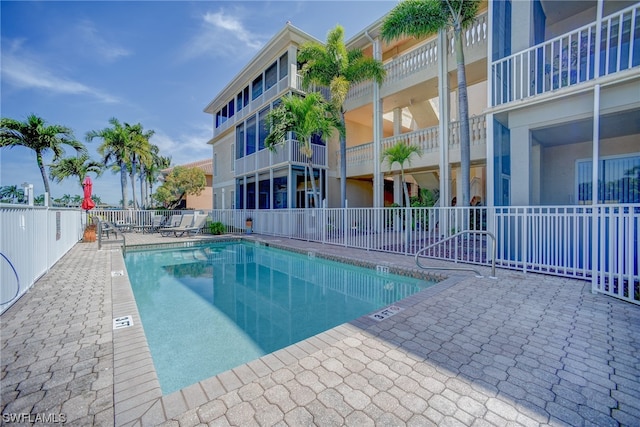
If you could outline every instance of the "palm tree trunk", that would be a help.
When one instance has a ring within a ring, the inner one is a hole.
[[[315,208],[319,208],[320,207],[319,202],[319,198],[317,192],[316,193],[315,177],[313,173],[313,168],[311,158],[309,158],[308,168],[309,170],[309,176],[310,176],[313,195]],[[305,190],[306,192],[306,187]]]
[[[345,135],[341,134],[340,137],[340,180],[341,204],[341,208],[345,208],[347,195],[346,192],[346,175],[347,169],[346,162],[346,139]],[[345,123],[345,117],[343,109],[341,107],[340,114],[341,122],[344,129]]]
[[[120,172],[122,199],[122,205],[123,209],[127,209],[128,198],[127,183],[127,177],[126,170],[124,162],[120,162]]]
[[[410,207],[410,199],[409,197],[407,185],[405,180],[403,168],[401,168],[401,177],[403,189],[405,200],[405,207]]]
[[[135,156],[132,160],[131,168],[131,172],[130,176],[132,188],[132,196],[133,208],[136,209],[137,207],[137,201],[135,187],[136,165],[136,161]]]
[[[462,30],[459,24],[454,30],[454,35],[456,50],[458,93],[459,121],[460,129],[460,145],[461,167],[460,175],[461,187],[461,194],[458,202],[460,206],[469,206],[470,196],[470,141],[469,122],[468,101],[465,66],[462,39]]]
[[[37,163],[40,170],[43,181],[45,193],[46,193],[48,199],[46,204],[49,205],[51,204],[51,196],[49,183],[47,175],[45,169],[43,161],[41,152],[37,151],[36,154]]]

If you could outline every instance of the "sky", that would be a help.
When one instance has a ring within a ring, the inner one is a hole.
[[[94,160],[101,159],[96,150],[102,139],[86,142],[86,132],[110,127],[108,120],[114,116],[122,123],[141,123],[145,131],[154,130],[151,142],[159,147],[160,155],[172,158],[172,166],[210,158],[213,150],[207,143],[213,132],[213,117],[202,110],[288,21],[321,41],[326,40],[327,32],[338,24],[344,27],[347,40],[390,11],[397,1],[360,0],[356,1],[12,1],[0,1],[0,116],[24,121],[30,113],[41,117],[49,124],[63,125],[73,129],[75,138],[85,144]],[[36,196],[45,192],[34,151],[20,147],[0,148],[0,186],[33,184]],[[117,206],[121,199],[119,175],[108,170],[100,177],[90,174],[94,182],[93,191],[104,202]],[[52,198],[83,193],[76,178],[70,178],[58,184],[50,180]],[[64,156],[70,157],[76,152],[69,146]],[[50,153],[45,156],[45,165],[52,162]]]

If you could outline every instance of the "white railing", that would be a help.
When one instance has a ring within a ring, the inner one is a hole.
[[[300,147],[298,141],[291,139],[277,145],[275,152],[265,148],[258,151],[235,160],[234,172],[237,176],[274,166],[275,165],[288,162],[302,164],[308,164],[308,158],[300,152]],[[314,167],[327,167],[326,146],[312,144],[312,163]]]
[[[383,151],[401,141],[419,147],[422,153],[427,153],[439,151],[439,131],[437,125],[429,128],[420,129],[416,131],[393,136],[382,139],[381,146]],[[347,165],[361,165],[373,162],[373,142],[367,143],[347,148]],[[486,115],[482,115],[474,116],[469,119],[471,146],[481,145],[486,144]],[[449,125],[449,149],[459,147],[460,141],[460,122],[451,122]]]
[[[556,275],[592,281],[593,290],[640,304],[640,273],[637,261],[640,257],[640,204],[598,206],[595,210],[590,206],[581,206],[416,208],[289,209],[283,210],[214,210],[211,214],[212,220],[223,222],[231,232],[246,232],[245,217],[252,216],[254,233],[271,235],[363,249],[412,255],[426,247],[463,231],[472,230],[490,231],[496,238],[497,254],[495,262],[498,267],[523,271]],[[433,248],[427,255],[431,258],[489,266],[491,259],[487,238],[478,232],[448,240]]]
[[[77,209],[34,207],[15,205],[1,205],[0,210],[0,276],[0,313],[7,309],[34,284],[37,279],[43,275],[82,238],[84,218],[84,213]]]
[[[592,23],[517,53],[493,62],[491,79],[492,89],[492,105],[496,106],[575,85],[603,76],[619,72],[640,65],[640,19],[639,15],[640,5],[636,4],[621,11],[608,16],[602,20],[600,49],[597,43],[597,23]],[[600,62],[599,70],[596,70],[596,54]]]
[[[412,50],[385,64],[384,65],[385,73],[385,78],[383,82],[383,86],[395,83],[431,68],[435,70],[437,65],[437,39],[434,39]],[[472,25],[464,31],[463,44],[466,49],[481,47],[486,42],[488,33],[487,13],[478,16]],[[373,84],[370,80],[355,84],[351,86],[346,100],[354,99],[365,96],[371,96],[373,92]],[[451,30],[447,35],[447,55],[455,55],[455,48],[453,32]]]
[[[215,122],[216,118],[214,113],[214,123],[213,136],[214,138],[230,128],[241,122],[244,118],[249,116],[252,113],[262,108],[266,102],[275,97],[276,95],[285,91],[290,87],[290,79],[286,76],[277,82],[277,84],[268,89],[262,94],[249,102],[249,104],[239,111],[235,112],[234,115],[228,118],[222,123],[221,123],[216,126]],[[301,90],[301,77],[297,74],[291,81],[295,85],[291,88]]]

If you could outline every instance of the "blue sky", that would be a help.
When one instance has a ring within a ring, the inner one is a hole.
[[[85,142],[86,132],[107,127],[109,118],[114,117],[125,123],[141,123],[145,130],[155,130],[151,143],[159,146],[161,155],[171,157],[173,165],[200,160],[211,156],[211,147],[205,143],[211,138],[213,118],[202,110],[272,37],[288,22],[324,42],[328,31],[337,24],[344,26],[347,40],[393,8],[395,1],[136,1],[64,1],[0,1],[1,78],[0,111],[2,116],[24,121],[31,112],[51,123],[71,127],[77,139],[85,143],[94,159],[99,160],[96,150],[101,141]],[[45,192],[33,151],[16,147],[0,149],[0,186],[33,183],[36,195]],[[121,198],[119,176],[107,171],[94,182],[94,191],[104,202],[118,204]],[[51,182],[52,197],[82,193],[74,178],[58,184]],[[44,162],[52,161],[49,154]]]

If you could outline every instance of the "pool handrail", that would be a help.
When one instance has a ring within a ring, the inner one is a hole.
[[[492,269],[490,278],[496,279],[495,270],[496,248],[496,238],[491,232],[482,230],[464,230],[432,244],[417,251],[415,257],[416,265],[421,268],[427,270],[448,270],[471,271],[475,273],[477,277],[483,277],[483,275],[476,269],[469,267],[451,267],[425,266],[419,263],[419,254],[438,245],[466,234],[481,234],[489,236],[492,241],[492,254],[491,263]]]

